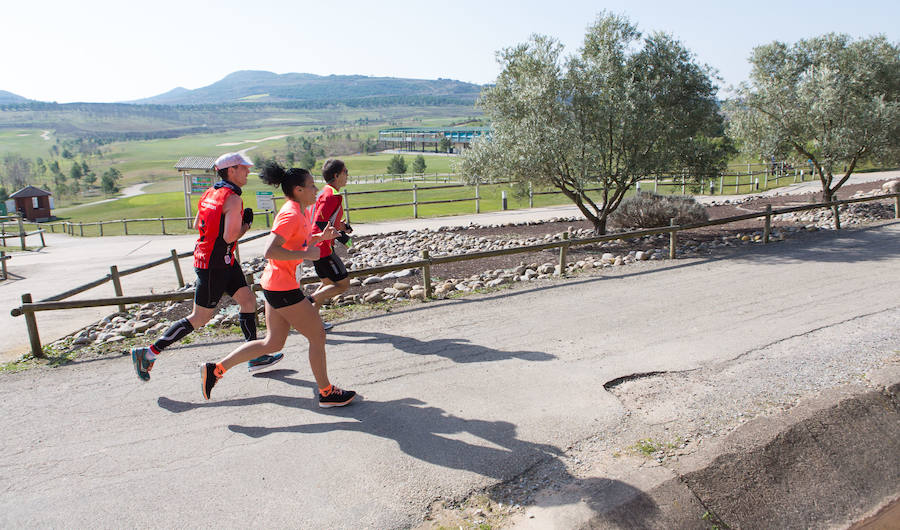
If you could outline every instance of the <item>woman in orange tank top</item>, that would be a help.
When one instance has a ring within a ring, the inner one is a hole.
[[[265,311],[267,330],[266,338],[245,343],[218,363],[206,363],[201,371],[203,397],[209,399],[212,388],[228,369],[264,354],[279,351],[283,346],[292,327],[306,337],[309,343],[309,363],[319,389],[317,396],[320,407],[345,406],[355,398],[355,392],[338,388],[330,383],[327,373],[325,346],[325,331],[320,317],[311,300],[303,294],[296,277],[296,269],[303,260],[315,260],[319,258],[319,249],[315,245],[322,241],[336,238],[340,233],[330,224],[320,233],[313,236],[307,209],[315,203],[317,190],[312,175],[306,170],[295,168],[287,170],[275,162],[269,162],[261,169],[260,178],[269,185],[280,186],[287,200],[276,216],[264,254],[268,261],[260,281],[266,301]]]

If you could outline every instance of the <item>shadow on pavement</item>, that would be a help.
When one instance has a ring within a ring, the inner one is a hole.
[[[489,362],[515,358],[531,361],[549,361],[556,357],[545,352],[531,351],[504,351],[473,344],[466,339],[439,339],[423,341],[415,338],[376,332],[330,330],[327,335],[327,342],[334,345],[347,344],[390,344],[396,349],[410,354],[421,355],[432,355],[444,357],[457,363]],[[348,337],[345,341],[338,337]]]
[[[470,471],[483,475],[503,480],[511,478],[510,470],[516,461],[524,458],[533,464],[544,460],[548,457],[558,457],[563,453],[554,446],[523,441],[516,438],[514,424],[502,421],[469,420],[450,414],[439,408],[428,406],[418,399],[405,398],[386,402],[362,400],[347,407],[330,411],[327,416],[342,418],[346,421],[271,427],[229,425],[229,430],[254,438],[259,438],[275,433],[317,434],[338,431],[355,431],[395,441],[403,452],[415,458],[439,466]],[[478,445],[450,437],[455,435],[467,435],[482,439],[490,444]]]
[[[158,398],[158,406],[172,413],[181,413],[197,409],[227,407],[239,407],[263,404],[274,404],[292,408],[299,408],[311,410],[320,410],[314,392],[317,387],[313,381],[309,381],[291,376],[298,371],[290,369],[276,369],[261,373],[253,374],[254,378],[277,380],[294,386],[310,388],[309,398],[294,396],[268,395],[220,401],[204,401],[196,402],[178,401],[162,396]]]
[[[735,260],[751,261],[767,264],[772,264],[807,261],[830,263],[854,263],[864,261],[877,261],[895,259],[900,253],[900,241],[892,230],[884,230],[885,226],[894,223],[886,223],[881,225],[837,230],[823,230],[788,239],[787,243],[791,244],[790,248],[784,248],[785,242],[775,242],[768,245],[753,246],[753,251],[733,256]]]
[[[509,503],[510,490],[515,488],[520,476],[531,474],[542,477],[551,476],[555,482],[576,493],[533,499],[534,490],[528,490],[516,502],[543,508],[586,502],[592,512],[592,520],[635,528],[654,528],[652,522],[660,513],[653,499],[641,490],[621,481],[610,479],[579,479],[570,474],[561,459],[565,452],[552,445],[520,440],[517,436],[514,423],[461,418],[412,397],[382,402],[362,399],[345,408],[320,409],[314,395],[315,383],[294,377],[296,370],[273,370],[253,376],[309,389],[308,397],[272,395],[200,403],[179,401],[163,397],[157,398],[160,407],[176,414],[202,408],[251,406],[265,403],[320,412],[331,421],[273,427],[228,425],[230,431],[256,439],[277,433],[288,433],[314,435],[338,431],[358,432],[394,441],[405,454],[427,463],[446,468],[469,471],[501,481],[486,493],[496,502]],[[592,493],[588,499],[582,495],[586,492]]]
[[[404,398],[385,402],[362,401],[341,409],[332,409],[327,415],[345,420],[340,421],[272,427],[229,425],[229,430],[253,438],[261,438],[275,433],[318,434],[339,431],[359,432],[394,441],[405,454],[422,461],[441,467],[468,471],[499,480],[500,484],[491,488],[487,495],[496,502],[510,502],[507,491],[524,469],[526,474],[539,465],[541,476],[553,475],[554,480],[578,494],[553,496],[529,500],[526,504],[546,508],[586,502],[592,511],[591,520],[630,528],[647,529],[657,527],[651,522],[660,514],[656,502],[641,490],[621,481],[609,479],[579,479],[570,474],[561,460],[564,452],[555,446],[521,440],[516,437],[516,426],[510,422],[477,420],[462,418],[413,398]],[[482,439],[486,444],[465,442],[462,437]],[[583,493],[591,493],[586,499]]]

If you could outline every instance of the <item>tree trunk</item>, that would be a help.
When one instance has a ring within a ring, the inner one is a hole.
[[[607,231],[607,215],[602,215],[591,220],[594,226],[594,230],[597,235],[606,235]]]

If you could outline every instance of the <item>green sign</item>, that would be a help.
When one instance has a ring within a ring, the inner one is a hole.
[[[274,197],[274,192],[270,191],[257,191],[256,196],[257,206],[259,210],[275,210]]]
[[[191,175],[191,194],[201,194],[211,187],[213,183],[213,179],[211,175]]]
[[[5,203],[4,202],[0,202],[0,215],[5,216],[8,214],[8,211]]]

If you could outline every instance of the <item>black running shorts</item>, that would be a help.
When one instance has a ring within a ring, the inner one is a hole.
[[[348,273],[345,266],[337,254],[333,253],[314,262],[314,266],[318,277],[323,279],[326,278],[334,282],[340,281],[348,277]]]
[[[305,299],[306,297],[300,289],[285,291],[271,291],[263,289],[263,293],[266,300],[272,307],[277,309],[297,304]]]
[[[241,268],[236,264],[225,268],[195,269],[198,280],[195,290],[194,304],[202,307],[215,308],[224,293],[233,296],[241,287],[247,287],[247,283]]]

